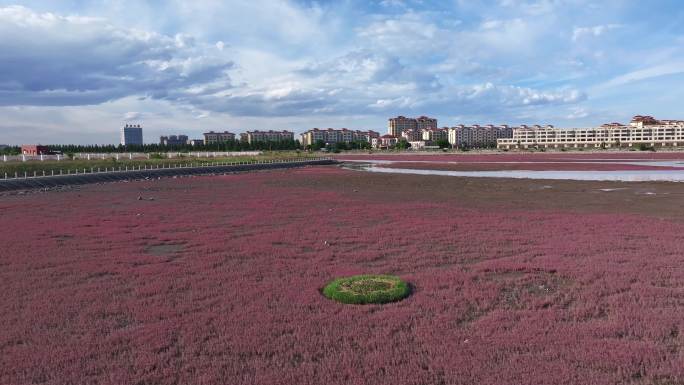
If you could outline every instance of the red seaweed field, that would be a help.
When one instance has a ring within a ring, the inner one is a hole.
[[[374,174],[331,166],[266,172],[90,185],[59,191],[0,196],[3,229],[0,235],[0,384],[548,384],[684,384],[684,187],[676,183],[638,183],[471,179],[434,176]],[[412,284],[412,294],[402,301],[383,305],[345,305],[326,299],[319,290],[334,278],[358,274],[394,274]]]

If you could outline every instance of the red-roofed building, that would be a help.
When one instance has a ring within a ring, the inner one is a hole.
[[[424,116],[420,116],[419,118],[409,118],[402,116],[397,116],[399,117],[389,119],[388,124],[388,134],[397,137],[402,135],[405,130],[420,131],[424,129],[437,128],[437,119]]]
[[[22,145],[21,150],[23,155],[37,156],[40,155],[50,155],[51,153],[47,146],[39,145]]]
[[[373,147],[378,148],[389,148],[395,146],[398,142],[398,138],[394,136],[390,135],[384,135],[377,138],[373,138],[371,143]]]
[[[645,116],[637,115],[632,118],[630,125],[633,127],[641,127],[651,125],[660,125],[661,123],[653,117],[651,116]]]

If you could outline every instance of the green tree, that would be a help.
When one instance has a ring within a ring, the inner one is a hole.
[[[395,147],[400,150],[405,150],[410,148],[411,146],[411,145],[406,139],[402,138],[397,143]]]

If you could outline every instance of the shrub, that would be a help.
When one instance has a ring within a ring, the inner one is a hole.
[[[644,143],[641,143],[639,146],[639,151],[648,151],[655,152],[656,150],[654,146],[650,146]]]
[[[398,301],[406,297],[410,294],[410,288],[407,283],[403,281],[398,277],[386,275],[360,275],[350,277],[337,279],[328,284],[323,290],[323,294],[328,298],[347,304],[381,304]]]

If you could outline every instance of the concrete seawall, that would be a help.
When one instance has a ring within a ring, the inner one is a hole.
[[[126,171],[120,171],[66,175],[9,179],[0,179],[0,191],[7,191],[37,189],[74,185],[151,178],[222,173],[239,172],[262,170],[283,169],[315,165],[328,165],[337,164],[336,160],[320,160],[267,163],[258,163],[238,165],[225,165],[169,168]]]

